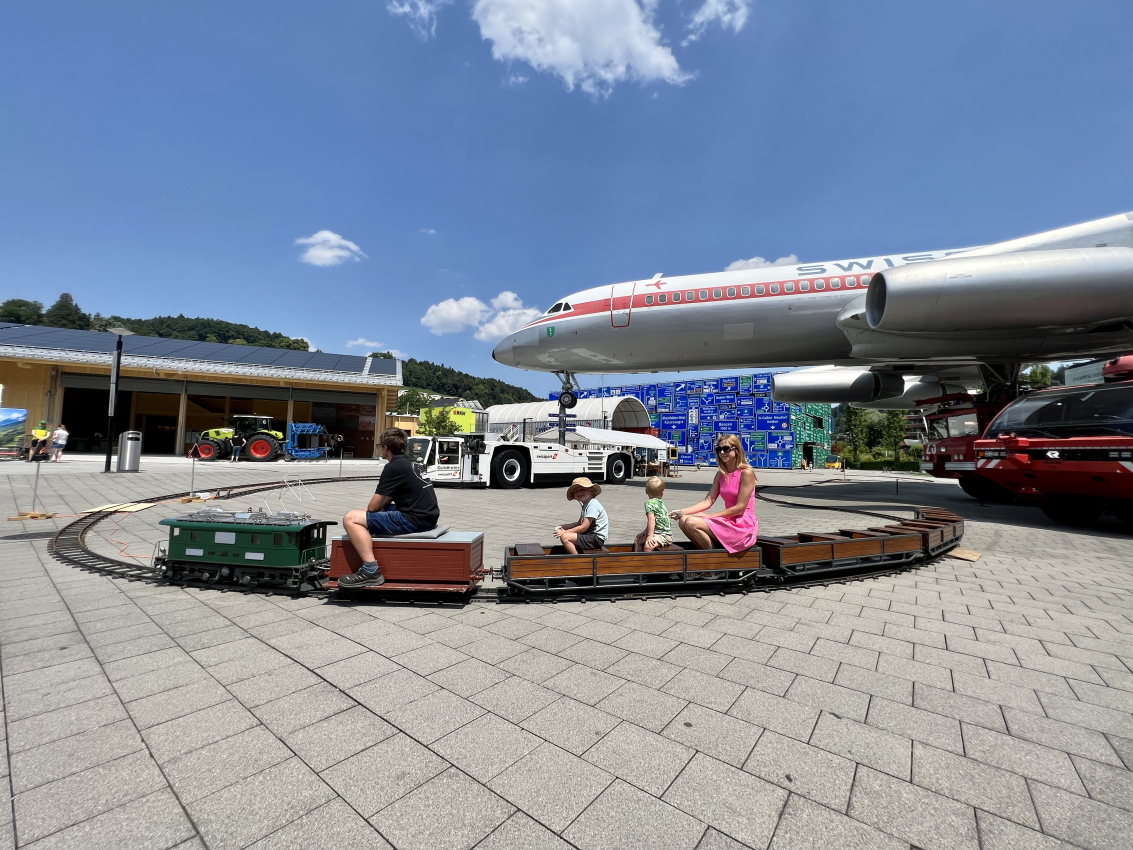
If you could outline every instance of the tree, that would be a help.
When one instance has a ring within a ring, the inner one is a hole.
[[[43,324],[51,327],[86,330],[90,330],[91,322],[91,316],[83,312],[75,302],[71,294],[67,293],[62,293],[54,304],[43,314]]]
[[[1025,374],[1029,386],[1033,389],[1038,389],[1051,387],[1054,374],[1049,366],[1045,364],[1037,364],[1029,369]]]
[[[428,408],[432,399],[424,391],[411,387],[400,393],[397,402],[397,412],[412,415],[418,413],[424,408]]]
[[[892,447],[894,454],[894,460],[898,459],[899,448],[903,443],[907,425],[906,420],[906,410],[890,410],[885,413],[883,424],[886,448]]]
[[[845,429],[845,437],[851,448],[855,464],[860,462],[860,447],[867,444],[867,424],[865,411],[845,404],[842,419]]]
[[[419,431],[422,435],[438,437],[451,436],[459,430],[459,426],[451,417],[447,408],[432,408],[426,407],[421,410]]]
[[[402,361],[402,377],[405,385],[421,388],[440,395],[479,401],[485,408],[498,404],[536,401],[541,400],[526,389],[495,379],[478,377],[443,365],[411,358]],[[374,352],[369,356],[387,359],[394,356],[388,352]]]
[[[0,303],[0,321],[18,324],[33,325],[39,324],[43,317],[43,306],[41,302],[14,298]]]

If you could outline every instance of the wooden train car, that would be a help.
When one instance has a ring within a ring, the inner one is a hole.
[[[373,539],[375,553],[386,581],[378,587],[366,587],[351,591],[352,594],[370,596],[396,596],[414,592],[472,594],[485,576],[483,561],[483,532],[452,531],[446,526],[430,533]],[[326,585],[328,589],[338,588],[338,577],[358,571],[363,561],[346,535],[332,539],[329,571]]]
[[[190,581],[211,584],[233,584],[245,587],[319,588],[328,566],[326,529],[338,522],[314,520],[308,515],[291,512],[271,514],[256,511],[238,512],[208,508],[191,514],[161,520],[160,524],[169,528],[168,542],[155,554],[154,567],[164,579],[174,582]]]
[[[963,519],[947,511],[921,508],[915,518],[882,527],[763,537],[751,549],[734,554],[722,549],[699,550],[686,543],[676,543],[651,553],[634,552],[632,544],[610,544],[599,550],[570,555],[560,546],[517,544],[506,548],[503,565],[497,573],[511,595],[601,592],[638,592],[697,588],[718,589],[783,583],[788,577],[817,578],[828,574],[831,578],[903,568],[956,547],[963,535]]]

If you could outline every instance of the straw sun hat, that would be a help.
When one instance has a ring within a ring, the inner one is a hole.
[[[575,493],[578,489],[589,488],[593,489],[593,495],[596,496],[601,493],[601,489],[600,485],[595,484],[587,477],[575,478],[568,489],[567,494],[568,501],[574,500]]]

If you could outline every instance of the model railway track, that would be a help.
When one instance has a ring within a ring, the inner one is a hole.
[[[609,600],[667,598],[808,587],[868,580],[896,574],[936,559],[957,544],[963,532],[963,521],[958,517],[943,518],[944,512],[932,507],[908,505],[916,520],[879,512],[776,498],[760,493],[757,498],[786,507],[863,515],[898,524],[935,523],[952,528],[919,529],[924,536],[924,548],[892,563],[870,563],[869,558],[839,566],[831,560],[828,567],[812,573],[781,565],[771,580],[753,584],[733,581],[701,582],[652,588],[647,584],[620,583],[606,586],[598,579],[598,561],[593,565],[594,581],[590,587],[560,587],[554,590],[548,582],[544,592],[537,592],[538,579],[526,588],[536,592],[516,598],[513,593],[507,600],[514,602],[557,601],[573,598],[594,600],[596,593]],[[87,542],[87,534],[100,523],[118,513],[113,509],[88,513],[59,530],[49,542],[48,551],[57,560],[81,570],[123,580],[158,584],[165,581],[149,562],[126,561],[93,552]],[[237,592],[299,596],[326,592],[324,587],[305,585],[296,589],[196,583],[192,586]],[[232,486],[216,490],[218,500],[236,499],[284,488],[284,482]],[[499,602],[509,592],[480,589],[465,599],[471,602]],[[353,476],[349,478],[333,477],[304,480],[305,485],[374,480],[379,476]],[[185,497],[189,493],[177,493],[135,500],[154,505]],[[444,601],[441,594],[407,595],[405,601],[425,600]],[[690,556],[685,554],[683,570],[688,573]],[[814,543],[800,538],[796,547]],[[765,570],[760,569],[760,576],[767,578]]]

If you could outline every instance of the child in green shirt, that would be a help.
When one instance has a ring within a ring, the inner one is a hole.
[[[648,498],[645,504],[645,510],[647,522],[646,529],[636,536],[634,544],[634,551],[652,551],[670,545],[673,539],[668,510],[662,499],[666,483],[660,478],[655,476],[648,479],[645,487]]]

